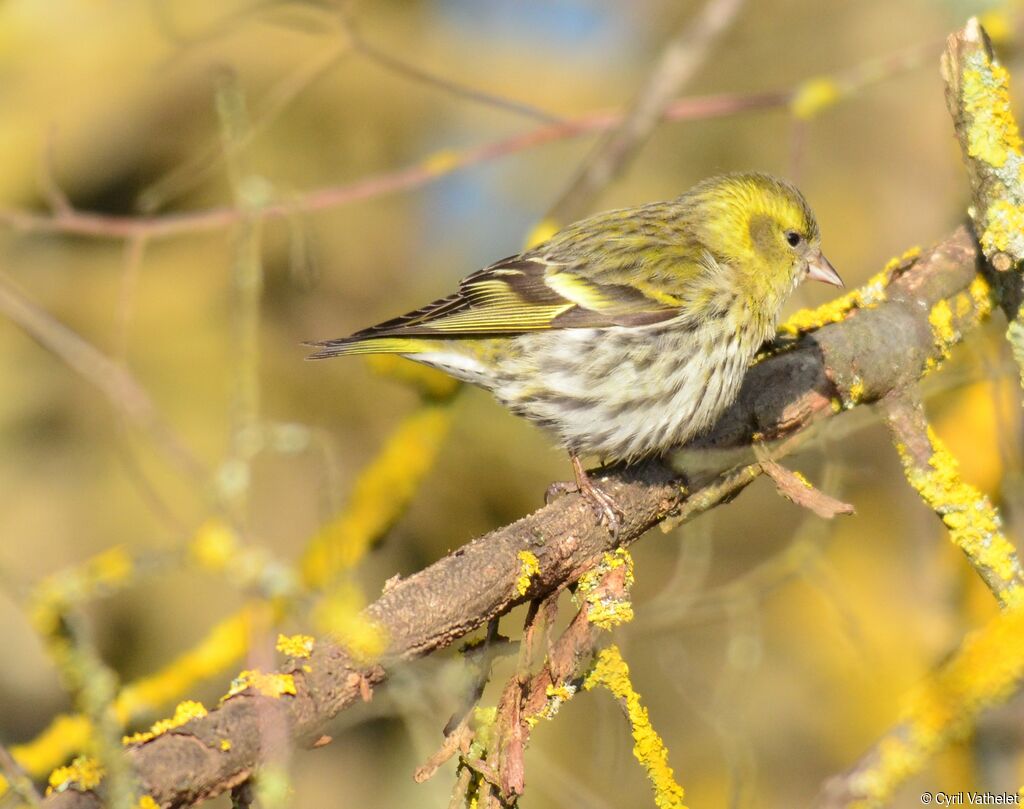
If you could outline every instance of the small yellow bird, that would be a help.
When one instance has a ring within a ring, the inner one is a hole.
[[[581,454],[628,462],[662,452],[705,432],[737,395],[746,369],[763,342],[773,337],[783,303],[806,277],[842,287],[841,278],[821,253],[818,227],[810,207],[794,185],[762,173],[736,173],[709,178],[674,200],[601,213],[572,224],[530,250],[496,262],[464,278],[457,292],[414,311],[346,337],[312,344],[319,349],[310,358],[376,353],[398,354],[489,390],[513,412],[550,429],[569,452],[579,491],[592,500],[613,533],[619,525],[618,511],[610,497],[590,481],[580,461]]]

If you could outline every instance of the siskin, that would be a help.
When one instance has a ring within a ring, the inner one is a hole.
[[[498,261],[464,278],[457,292],[417,310],[343,338],[317,343],[311,358],[377,353],[398,354],[489,390],[513,412],[550,429],[569,452],[579,490],[592,501],[614,533],[620,517],[610,497],[590,481],[580,461],[581,454],[628,462],[668,450],[706,431],[738,394],[746,369],[763,342],[774,336],[781,308],[796,286],[807,277],[842,287],[841,279],[821,252],[819,231],[812,212],[801,193],[791,184],[762,173],[736,173],[707,179],[676,199],[601,213],[572,224],[527,252]]]

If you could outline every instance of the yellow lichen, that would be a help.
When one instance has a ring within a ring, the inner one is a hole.
[[[962,74],[962,104],[967,117],[967,143],[969,155],[986,163],[995,168],[1000,168],[1006,164],[1012,154],[1019,153],[1022,142],[1011,108],[1008,73],[1002,66],[989,60],[980,52],[971,57]]]
[[[985,227],[980,240],[984,253],[990,258],[997,252],[1006,252],[1016,259],[1024,257],[1020,253],[1021,234],[1024,233],[1024,207],[1012,203],[1004,199],[999,199],[992,202],[986,210]]]
[[[940,300],[931,310],[928,317],[932,330],[934,343],[942,358],[946,359],[950,356],[951,348],[960,340],[960,334],[953,325],[953,312],[947,300]]]
[[[851,407],[861,402],[863,398],[866,389],[863,381],[859,376],[854,375],[853,379],[846,392],[847,399],[846,406]]]
[[[88,598],[107,594],[127,584],[135,569],[135,563],[126,549],[120,546],[115,546],[88,559],[77,567],[49,575],[36,586],[31,598],[31,618],[36,631],[47,638],[51,638],[60,630],[62,614],[69,604],[80,602]]]
[[[295,658],[308,658],[311,654],[314,648],[315,640],[312,636],[300,634],[289,636],[279,634],[277,640],[276,649],[283,654]]]
[[[950,532],[950,538],[965,554],[1004,604],[1015,603],[1024,595],[1024,588],[1019,587],[1020,571],[1014,548],[1003,534],[998,513],[988,497],[960,478],[957,462],[936,434],[929,427],[928,436],[932,449],[927,468],[923,469],[917,465],[903,444],[895,445],[908,481],[928,506],[938,514]]]
[[[223,699],[227,699],[250,689],[254,690],[265,697],[279,698],[285,695],[293,695],[297,694],[293,675],[281,673],[265,673],[257,670],[244,670],[231,682],[228,693]]]
[[[306,585],[312,589],[321,589],[336,579],[339,574],[355,565],[401,515],[435,460],[452,421],[451,407],[438,403],[425,405],[406,418],[393,433],[374,461],[361,473],[346,508],[332,520],[323,526],[309,542],[301,563],[302,574]]]
[[[629,677],[629,670],[618,648],[613,645],[604,649],[599,653],[593,669],[584,680],[583,687],[588,690],[601,686],[606,687],[622,705],[632,729],[634,755],[644,768],[654,790],[656,806],[660,809],[685,809],[683,788],[675,781],[673,770],[668,764],[668,752],[662,740],[651,724],[647,711],[633,687]]]
[[[805,81],[797,88],[790,102],[790,110],[795,117],[804,120],[808,120],[814,117],[824,109],[835,104],[842,96],[842,90],[835,80],[829,77],[815,77]]]
[[[141,744],[151,740],[174,728],[181,726],[195,718],[206,716],[207,712],[201,702],[187,700],[178,704],[172,717],[159,720],[152,725],[149,730],[122,737],[123,745]]]
[[[925,371],[929,372],[939,367],[942,361],[949,358],[955,345],[961,340],[964,329],[972,328],[985,319],[991,313],[994,303],[991,287],[982,275],[977,275],[966,290],[960,292],[948,300],[941,300],[933,306],[929,313],[929,323],[932,329],[933,341],[939,355],[938,359],[931,357],[926,360]]]
[[[893,271],[902,264],[919,256],[920,248],[914,247],[904,252],[901,256],[891,259],[881,271],[869,279],[866,284],[819,307],[812,309],[802,309],[790,316],[778,329],[780,334],[791,337],[818,329],[828,324],[840,321],[853,309],[862,308],[869,308],[885,301],[887,287]]]
[[[122,547],[118,546],[96,555],[90,562],[86,575],[98,584],[108,586],[126,582],[134,571],[134,562],[126,550]]]
[[[240,550],[240,540],[232,528],[222,520],[214,518],[207,521],[198,529],[190,544],[189,548],[192,559],[203,568],[215,572],[223,571]]]
[[[261,601],[249,605],[214,626],[196,646],[180,655],[160,669],[124,686],[114,702],[114,711],[120,723],[127,724],[136,721],[144,714],[151,714],[189,690],[197,682],[218,673],[243,656],[253,634],[254,625],[264,626],[272,622],[279,608]],[[11,753],[26,771],[34,777],[41,777],[74,754],[87,746],[94,733],[92,723],[84,715],[57,715],[37,737],[28,742],[12,746]],[[5,791],[4,782],[0,778],[0,795]]]
[[[594,625],[604,629],[610,629],[617,625],[631,621],[633,617],[632,604],[627,597],[613,597],[605,589],[600,587],[605,576],[615,569],[623,568],[624,583],[623,588],[627,593],[634,581],[632,557],[625,548],[618,548],[614,551],[605,553],[600,562],[578,579],[576,597],[582,599],[588,606],[587,619]]]
[[[1024,673],[1024,608],[1018,605],[997,616],[982,628],[967,636],[956,655],[906,697],[898,726],[900,733],[888,735],[878,746],[878,755],[872,768],[858,776],[853,791],[863,796],[870,805],[886,800],[896,786],[908,776],[920,771],[928,758],[942,746],[968,732],[982,709],[1005,700],[1015,692]]]
[[[975,276],[968,288],[968,296],[974,305],[976,316],[983,318],[988,316],[993,309],[995,302],[992,288],[988,281],[984,276],[979,274]]]
[[[105,774],[104,768],[96,759],[85,756],[78,756],[69,765],[57,768],[49,776],[46,794],[49,795],[55,792],[61,792],[71,789],[82,792],[94,789],[99,786]]]
[[[495,729],[497,718],[497,706],[485,707],[476,706],[470,720],[470,727],[473,732],[473,739],[470,746],[470,757],[477,758],[484,758],[494,741]]]
[[[135,805],[135,809],[160,809],[159,805],[151,795],[146,794],[141,796],[140,796]]]
[[[576,692],[576,687],[569,682],[557,685],[548,684],[545,691],[547,699],[542,708],[534,715],[527,717],[526,721],[533,728],[541,719],[552,719],[558,712],[561,706],[572,698]]]
[[[175,698],[198,681],[222,670],[232,662],[242,657],[246,649],[254,626],[273,621],[275,610],[261,603],[248,606],[213,627],[197,646],[181,655],[162,669],[125,686],[115,701],[115,711],[120,721],[127,722],[142,713],[153,711]]]
[[[219,745],[219,749],[223,752],[229,752],[232,748],[232,742],[228,739],[220,739]]]
[[[516,588],[519,595],[523,597],[529,589],[532,578],[540,573],[540,565],[536,555],[529,551],[519,551],[517,556],[520,561],[520,572],[516,582]]]
[[[1008,269],[1007,257],[1016,263],[1024,259],[1024,159],[1021,153],[1022,139],[1012,112],[1008,72],[988,55],[985,49],[978,44],[966,55],[960,77],[960,104],[963,110],[961,130],[968,156],[974,160],[973,168],[985,182],[985,190],[979,203],[984,215],[979,217],[973,208],[970,212],[980,232],[981,246],[987,257],[1000,269]],[[967,29],[977,34],[977,21],[972,20]]]

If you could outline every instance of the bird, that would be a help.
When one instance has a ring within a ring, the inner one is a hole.
[[[317,350],[308,359],[381,353],[401,355],[488,390],[509,410],[547,429],[569,454],[578,491],[591,501],[603,524],[616,536],[623,516],[611,496],[590,479],[581,457],[629,463],[660,454],[702,435],[737,397],[745,373],[762,344],[773,338],[784,302],[805,278],[843,287],[840,276],[822,253],[819,229],[808,201],[792,183],[758,171],[711,176],[674,199],[598,213],[564,227],[548,239],[520,253],[495,262],[463,278],[455,292],[415,310],[341,338],[307,343]]]

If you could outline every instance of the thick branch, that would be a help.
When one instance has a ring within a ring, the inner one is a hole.
[[[309,660],[292,661],[282,670],[293,675],[296,695],[273,698],[247,693],[231,698],[205,716],[128,751],[146,790],[163,806],[182,806],[219,793],[246,779],[260,760],[258,725],[267,711],[279,717],[298,740],[314,740],[325,723],[386,677],[386,667],[442,648],[524,601],[540,597],[575,579],[615,543],[580,496],[569,495],[519,521],[474,540],[419,573],[391,585],[364,613],[365,620],[379,626],[389,639],[388,653],[379,665],[361,666],[335,646],[321,641]],[[785,438],[851,407],[909,388],[948,353],[949,339],[937,340],[928,316],[937,303],[960,294],[978,279],[979,249],[967,230],[962,227],[915,261],[892,269],[883,301],[869,308],[852,308],[839,320],[810,333],[794,347],[763,360],[749,371],[741,396],[700,446],[734,450],[768,438]],[[713,462],[699,480],[691,480],[685,497],[672,472],[658,462],[607,471],[602,482],[624,512],[619,544],[629,544],[669,515],[685,521],[733,496],[760,472],[757,462],[727,474],[713,467],[717,453],[710,453]],[[47,798],[47,806],[97,807],[96,795],[69,791]],[[969,303],[952,307],[957,338],[979,321]],[[534,553],[540,565],[527,590],[520,593],[521,551]]]

